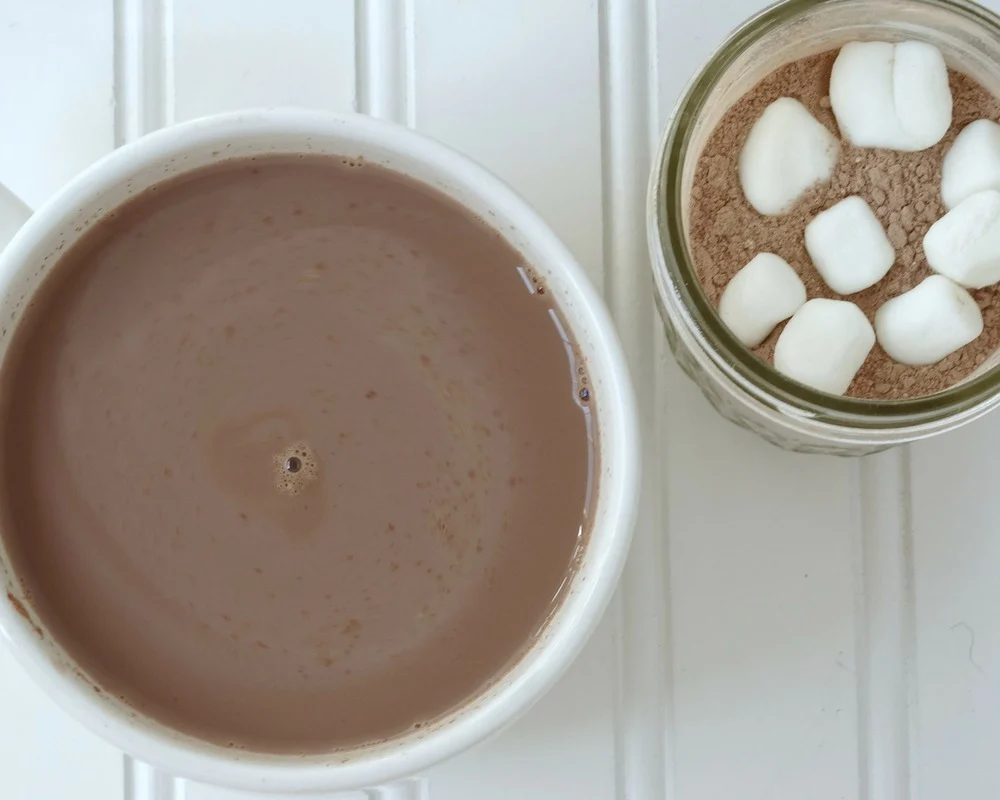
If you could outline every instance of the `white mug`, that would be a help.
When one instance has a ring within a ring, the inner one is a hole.
[[[170,773],[210,783],[261,791],[345,790],[374,786],[420,771],[459,752],[495,732],[526,710],[553,684],[580,651],[611,598],[626,556],[637,509],[640,478],[637,415],[624,356],[604,303],[571,254],[530,207],[492,174],[445,146],[409,130],[361,116],[292,110],[265,110],[223,115],[194,121],[159,131],[117,150],[78,175],[23,224],[0,255],[0,317],[11,330],[48,269],[71,244],[110,210],[162,180],[226,158],[257,155],[315,153],[364,158],[440,190],[495,227],[541,276],[555,300],[589,370],[597,428],[599,473],[590,534],[561,603],[527,652],[508,671],[459,708],[434,723],[383,743],[306,757],[259,754],[225,748],[181,734],[133,710],[106,693],[98,693],[33,612],[0,541],[0,632],[37,683],[72,715],[114,745]],[[27,216],[28,210],[0,186],[0,247],[7,222]],[[0,365],[11,338],[0,337]]]

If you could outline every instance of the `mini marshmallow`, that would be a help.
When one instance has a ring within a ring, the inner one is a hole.
[[[944,204],[950,210],[973,194],[988,189],[1000,189],[1000,125],[990,120],[982,119],[968,124],[959,134],[943,159],[941,192]]]
[[[774,366],[781,373],[799,382],[818,390],[840,395],[845,393],[862,365],[875,342],[875,334],[870,323],[858,306],[851,302],[816,298],[808,301],[791,318],[778,338],[774,353]]]
[[[945,62],[939,50],[932,45],[914,40],[895,44],[884,42],[851,42],[842,47],[832,69],[830,84],[830,102],[842,135],[856,146],[884,148],[905,151],[919,151],[932,146],[941,140],[951,125],[953,105]]]
[[[895,44],[893,72],[893,91],[895,112],[902,128],[911,141],[908,149],[915,151],[927,149],[941,141],[952,124],[953,104],[946,65],[942,53],[935,45],[917,41],[905,41]]]
[[[805,245],[810,257],[826,283],[834,291],[842,295],[852,294],[872,286],[884,277],[895,260],[895,252],[875,214],[860,196],[851,196],[820,213],[807,224],[805,231]]]
[[[978,305],[969,292],[944,276],[932,275],[911,290],[884,303],[876,312],[874,325],[878,342],[890,357],[900,363],[917,366],[933,364],[977,338],[983,332],[983,318]]]
[[[933,270],[970,289],[982,288],[1000,281],[1000,191],[991,189],[971,195],[933,224],[924,236],[923,247],[928,263]]]
[[[791,316],[807,301],[806,289],[800,278],[786,261],[773,253],[759,253],[730,280],[723,293],[719,305],[719,314],[723,321],[743,344],[749,347],[756,347],[766,338],[777,324]]]
[[[855,145],[861,147],[896,147],[905,137],[894,111],[892,72],[894,45],[886,42],[851,42],[842,47],[833,65],[830,80],[830,103],[842,136]]]
[[[798,101],[784,96],[772,102],[754,124],[745,141],[739,157],[739,177],[744,194],[752,207],[762,215],[779,215],[788,211],[804,192],[816,184],[830,180],[840,152],[839,141]]]

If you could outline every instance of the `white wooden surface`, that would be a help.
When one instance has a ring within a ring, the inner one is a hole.
[[[718,419],[674,366],[661,338],[651,302],[641,209],[651,149],[681,88],[728,30],[759,7],[758,0],[68,0],[0,0],[0,182],[35,206],[78,170],[115,146],[162,125],[238,106],[289,104],[371,113],[417,127],[462,149],[498,172],[540,209],[605,291],[627,346],[642,400],[648,480],[640,529],[622,588],[603,625],[571,672],[532,712],[505,733],[416,780],[353,798],[707,800],[735,798],[787,800],[989,798],[1000,797],[1000,536],[1000,499],[991,468],[1000,438],[1000,415],[939,440],[858,462],[785,454]],[[0,797],[4,800],[235,800],[244,796],[172,779],[120,755],[65,717],[0,649]]]

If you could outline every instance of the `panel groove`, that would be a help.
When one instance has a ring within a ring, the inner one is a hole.
[[[114,23],[114,143],[117,148],[173,121],[173,82],[172,71],[173,9],[172,0],[115,0],[113,9]],[[124,753],[124,800],[184,800],[184,785],[181,780],[162,773]]]
[[[124,758],[124,800],[184,800],[185,794],[184,782],[160,772],[151,766],[136,760],[126,754]]]
[[[173,59],[172,52],[173,0],[114,0],[115,37],[114,46],[115,147],[119,146],[144,134],[173,123]]]
[[[642,430],[660,432],[654,411],[657,380],[653,310],[645,236],[645,187],[656,138],[655,63],[655,4],[625,0],[604,0],[599,4],[604,290],[628,356],[636,386]],[[616,695],[616,788],[619,799],[654,800],[668,797],[668,730],[671,717],[671,661],[668,630],[670,607],[658,492],[650,491],[660,483],[658,439],[646,446],[643,463],[645,485],[633,547],[616,600],[618,651],[618,683]]]
[[[916,742],[916,706],[915,613],[910,454],[907,446],[858,461],[857,471],[860,512],[859,539],[855,554],[855,611],[856,619],[859,785],[860,800],[915,800],[917,793],[913,768]]]
[[[415,127],[414,12],[412,0],[355,0],[355,72],[356,88],[355,107],[358,112],[411,127]],[[430,800],[430,785],[424,777],[396,781],[388,785],[367,790],[364,795],[371,800]]]
[[[416,112],[414,97],[415,78],[414,59],[414,15],[413,0],[356,0],[355,8],[356,110],[375,117],[416,127]]]
[[[368,800],[429,800],[430,796],[427,779],[419,778],[414,779],[404,779],[383,787],[368,790],[364,793]]]

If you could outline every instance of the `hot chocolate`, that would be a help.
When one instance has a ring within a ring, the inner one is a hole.
[[[552,610],[587,529],[587,507],[596,470],[585,377],[553,305],[519,255],[500,236],[444,197],[375,166],[331,159],[274,157],[227,162],[160,184],[113,212],[65,255],[48,276],[18,330],[2,369],[3,437],[0,483],[3,539],[37,616],[99,686],[179,731],[226,745],[279,754],[316,752],[389,738],[447,713],[497,676],[524,650]]]

